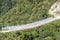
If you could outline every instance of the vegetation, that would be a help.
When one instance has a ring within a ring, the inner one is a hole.
[[[0,18],[0,27],[3,27],[1,26],[5,27],[6,26],[10,26],[15,25],[13,26],[18,25],[34,22],[42,19],[44,19],[50,17],[50,14],[48,14],[48,11],[51,6],[55,1],[56,3],[56,0],[51,1],[53,0],[5,0],[7,1],[3,0],[0,0],[0,15],[1,13]],[[0,33],[0,40],[60,40],[60,20],[57,20],[53,22],[45,25],[43,25],[37,28],[32,29],[28,29],[28,32],[27,30],[23,31],[19,31],[6,33]]]
[[[49,17],[48,12],[49,8],[51,7],[52,3],[53,3],[57,0],[52,1],[46,0],[5,0],[7,1],[3,0],[0,0],[0,26],[3,27],[7,26],[11,26],[14,25],[12,26],[19,25],[33,22],[43,19],[44,19]]]
[[[35,28],[31,30],[29,28],[28,32],[27,30],[23,31],[19,31],[6,33],[0,33],[0,40],[60,40],[60,21],[58,19],[57,21],[44,25],[37,28]]]

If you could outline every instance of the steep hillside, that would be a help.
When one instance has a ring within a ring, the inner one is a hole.
[[[55,0],[51,1],[47,0],[0,0],[0,24],[1,28],[3,26],[10,26],[15,25],[13,26],[18,25],[34,22],[42,19],[48,18],[49,17],[48,12],[49,9],[51,5],[52,4],[56,1]]]
[[[31,23],[31,22],[37,21],[49,17],[50,15],[48,14],[48,11],[51,6],[54,2],[56,2],[57,0],[10,0],[10,1],[9,0],[0,0],[0,7],[1,7],[0,9],[1,11],[0,12],[1,15],[0,15],[0,27],[4,26],[21,25],[21,24],[25,24],[25,23]],[[15,32],[9,32],[9,33],[0,33],[0,40],[60,40],[60,20],[57,20],[53,22],[39,27],[37,28],[34,28],[34,29],[28,29],[28,30],[24,30],[24,31],[15,31]],[[7,5],[9,3],[10,5],[12,1],[12,7],[11,8],[9,8],[11,6],[9,5],[9,7],[8,7],[8,5]],[[1,9],[1,8],[4,8],[4,9]],[[4,5],[2,5],[4,3]],[[8,9],[10,9],[8,10]],[[5,12],[3,13],[3,12]],[[9,1],[9,2],[8,2]],[[8,2],[8,3],[7,2]],[[10,3],[9,2],[10,2]],[[2,6],[3,6],[3,7]],[[3,11],[4,10],[4,11]]]

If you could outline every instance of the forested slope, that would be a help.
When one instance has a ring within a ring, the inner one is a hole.
[[[50,0],[0,0],[0,25],[1,27],[8,26],[12,26],[24,24],[34,22],[39,20],[44,19],[49,17],[48,12],[48,11],[51,6],[55,1],[56,0],[50,1],[52,0],[48,1]]]
[[[3,11],[0,11],[0,13],[1,15],[0,15],[0,25],[2,27],[2,26],[21,25],[21,24],[30,23],[30,22],[38,21],[38,20],[44,19],[44,18],[48,18],[49,17],[48,11],[51,6],[54,2],[56,2],[56,0],[38,0],[36,1],[36,0],[14,0],[15,2],[14,2],[14,6],[10,8],[9,8],[9,10],[7,10],[8,12],[5,12],[3,13]],[[60,20],[57,20],[51,23],[39,27],[37,28],[34,28],[34,29],[29,29],[24,31],[9,32],[9,33],[0,33],[0,40],[60,40]],[[6,3],[3,4],[6,4],[7,3],[7,1],[9,1],[9,0],[6,0]],[[12,0],[10,0],[13,3],[13,1]],[[3,6],[5,7],[4,5]],[[6,11],[6,10],[3,10]],[[4,2],[5,0],[3,2]],[[16,4],[15,3],[16,3]],[[1,6],[0,6],[1,7]],[[10,6],[9,6],[10,7]],[[6,8],[5,8],[6,9]],[[7,9],[8,9],[8,8]],[[1,9],[0,9],[1,10]]]

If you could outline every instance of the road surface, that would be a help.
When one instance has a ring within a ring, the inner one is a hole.
[[[12,31],[23,30],[32,28],[36,27],[49,23],[58,19],[60,18],[51,18],[53,17],[42,20],[35,22],[23,25],[17,26],[12,26],[6,27],[2,27],[2,32],[8,32]]]
[[[54,15],[55,18],[53,18],[53,17],[42,20],[35,22],[31,23],[18,26],[12,26],[6,27],[2,27],[2,32],[8,32],[12,31],[23,30],[36,27],[49,23],[58,19],[60,19],[60,6],[60,2],[57,2],[53,4],[49,11],[50,14]],[[56,14],[55,12],[59,12],[59,13]]]

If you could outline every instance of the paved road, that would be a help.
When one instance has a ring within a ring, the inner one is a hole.
[[[10,32],[10,31],[24,30],[24,29],[34,28],[34,27],[37,27],[51,22],[57,20],[57,19],[60,19],[60,15],[58,14],[59,16],[55,15],[56,9],[58,12],[60,12],[60,2],[57,2],[52,5],[51,9],[49,11],[50,14],[54,15],[55,18],[53,18],[51,17],[51,18],[47,18],[48,19],[40,20],[41,21],[33,22],[33,23],[25,24],[25,25],[20,25],[20,26],[9,26],[9,27],[4,27],[2,28],[2,32]],[[53,11],[51,11],[52,9],[54,9]],[[59,3],[57,4],[57,3]],[[56,6],[57,6],[57,7]],[[56,7],[56,8],[55,7]]]
[[[42,20],[35,22],[23,25],[18,26],[14,26],[4,27],[2,28],[2,32],[8,32],[12,31],[23,30],[32,28],[36,27],[49,23],[58,19],[60,18],[51,18],[53,17]]]

